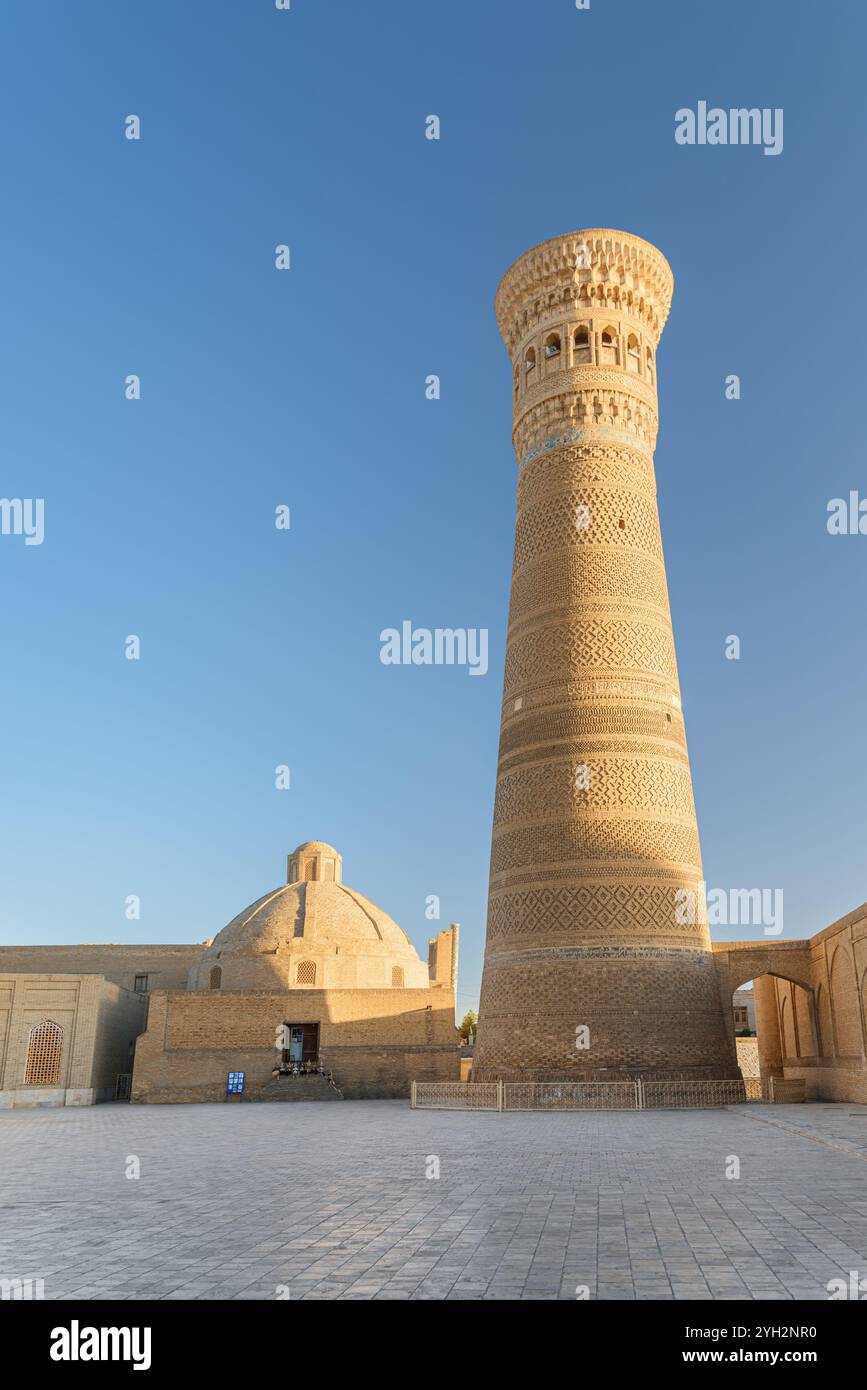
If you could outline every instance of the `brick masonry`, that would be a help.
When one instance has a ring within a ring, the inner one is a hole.
[[[0,972],[19,973],[58,973],[103,975],[107,980],[133,991],[136,975],[147,975],[150,989],[186,989],[189,970],[200,961],[206,944],[132,944],[22,945],[0,946]]]
[[[132,1071],[134,1043],[145,1024],[146,999],[97,975],[0,973],[0,1108],[16,1108],[33,1104],[89,1104],[96,1100],[113,1098],[117,1076]],[[58,1075],[51,1085],[26,1085],[27,1061],[31,1030],[49,1021],[62,1030]]]
[[[408,1097],[411,1080],[448,1081],[459,1080],[460,1054],[454,1020],[454,997],[450,990],[435,987],[430,989],[178,992],[159,992],[151,998],[147,1031],[137,1044],[132,1093],[133,1102],[154,1103],[222,1100],[229,1070],[245,1070],[247,1087],[253,1091],[270,1083],[275,1060],[274,1035],[279,1023],[319,1023],[319,1058],[346,1097]]]
[[[713,944],[721,997],[725,1001],[745,981],[754,979],[759,1067],[762,1077],[775,1076],[804,1081],[807,1100],[867,1102],[867,903],[811,938],[796,941],[734,942]]]
[[[515,543],[491,857],[487,939],[474,1079],[721,1079],[738,1076],[734,1044],[722,1007],[706,918],[677,912],[684,889],[697,895],[702,872],[656,500],[653,455],[657,426],[656,351],[670,303],[674,280],[665,258],[648,243],[624,233],[596,229],[553,239],[524,254],[507,272],[496,295],[497,319],[513,365],[513,439],[519,467]]]

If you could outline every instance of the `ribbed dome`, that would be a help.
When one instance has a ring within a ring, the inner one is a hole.
[[[309,881],[286,885],[264,896],[243,910],[218,934],[204,955],[208,957],[232,954],[265,954],[317,944],[339,948],[347,953],[386,950],[390,955],[405,954],[417,961],[417,955],[405,933],[391,917],[364,896],[343,884]]]
[[[429,967],[420,960],[407,935],[391,917],[362,894],[342,883],[342,858],[336,850],[323,841],[309,841],[297,847],[288,858],[288,883],[256,900],[236,916],[218,933],[190,974],[190,988],[252,989],[429,987]]]

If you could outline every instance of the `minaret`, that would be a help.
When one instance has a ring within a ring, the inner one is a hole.
[[[661,252],[636,236],[603,228],[556,237],[523,254],[508,270],[496,294],[496,314],[512,362],[513,440],[518,466],[516,530],[491,857],[488,927],[473,1080],[723,1079],[739,1076],[724,1021],[706,921],[700,854],[656,501],[653,453],[657,430],[657,347],[674,290],[672,272]]]

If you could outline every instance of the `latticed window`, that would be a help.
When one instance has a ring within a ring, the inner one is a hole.
[[[402,988],[404,987],[404,972],[402,967],[394,966],[391,973],[391,978],[392,986]]]
[[[296,975],[296,983],[302,985],[314,985],[316,980],[316,964],[312,961],[306,960],[298,963]]]
[[[26,1063],[25,1086],[48,1086],[57,1085],[60,1075],[63,1038],[63,1029],[54,1022],[46,1021],[30,1030]]]
[[[210,972],[210,980],[209,987],[213,990],[218,990],[221,988],[222,974],[222,970],[220,966],[213,966]]]

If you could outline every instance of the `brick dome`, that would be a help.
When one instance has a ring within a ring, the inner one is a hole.
[[[190,973],[191,989],[382,988],[417,988],[429,985],[428,967],[418,957],[406,934],[390,916],[362,894],[342,883],[342,858],[332,846],[317,840],[301,844],[288,858],[288,882],[249,905],[218,933]]]

